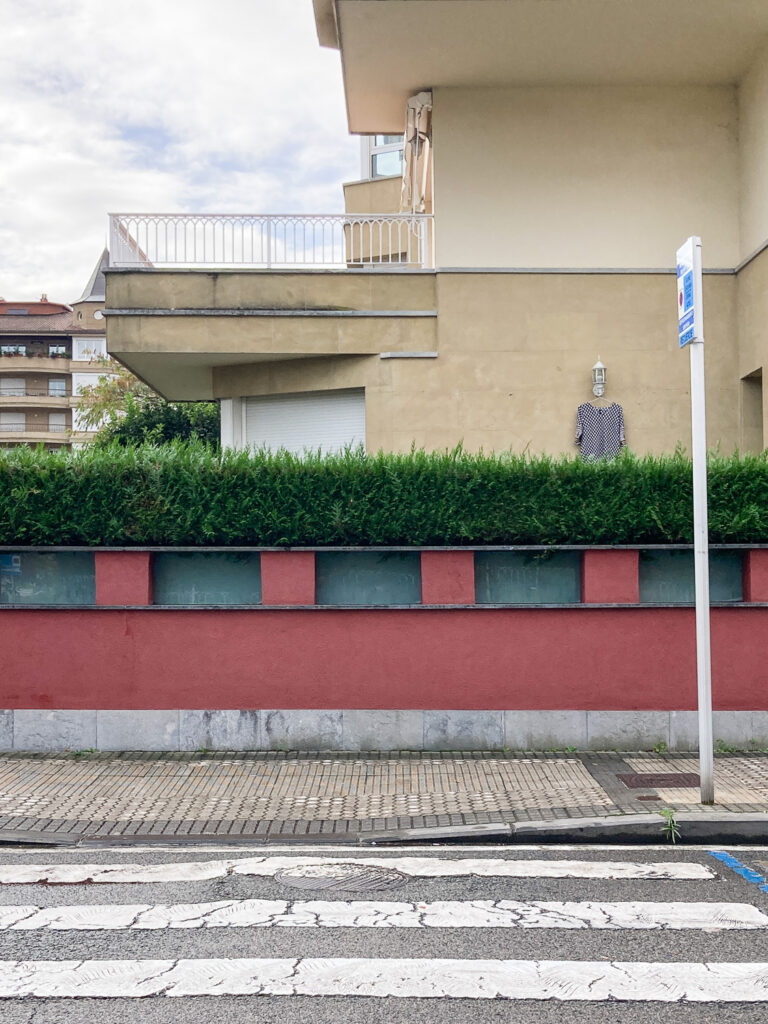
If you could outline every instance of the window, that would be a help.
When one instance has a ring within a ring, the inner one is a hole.
[[[22,378],[2,378],[0,381],[0,396],[25,396],[25,380]]]
[[[580,602],[580,589],[581,553],[568,551],[478,551],[475,555],[476,603],[481,604],[571,604]]]
[[[316,600],[319,605],[374,606],[412,605],[421,603],[421,585],[420,556],[417,552],[393,553],[363,552],[319,552],[316,556]]]
[[[639,571],[639,603],[678,604],[695,604],[694,553],[689,550],[647,550],[640,552]],[[742,553],[737,550],[710,551],[709,560],[710,584],[710,597],[713,602],[742,601]]]
[[[66,421],[66,414],[63,412],[51,412],[49,415],[49,423],[48,421],[49,432],[63,432],[67,430]]]
[[[26,428],[26,415],[24,412],[10,411],[2,411],[0,414],[0,433],[5,432],[23,432]]]
[[[394,176],[401,176],[403,168],[403,159],[404,139],[403,135],[375,135],[363,137],[362,146],[362,177],[367,178],[374,178]]]
[[[16,356],[26,356],[26,345],[20,344],[7,344],[3,345],[0,345],[0,356]]]
[[[92,552],[72,552],[56,553],[22,552],[22,553],[0,553],[0,604],[30,604],[91,605],[95,603],[95,577],[94,556]]]
[[[66,379],[48,379],[48,395],[51,396],[62,397],[66,396]]]
[[[181,606],[196,605],[258,605],[261,599],[260,557],[258,553],[241,552],[163,552],[155,555],[153,561],[154,604],[159,605]]]
[[[48,355],[53,358],[62,356],[66,356],[67,352],[66,345],[60,344],[49,344],[48,349]]]
[[[107,354],[106,349],[106,342],[104,338],[82,338],[73,340],[73,361],[88,361],[106,358]]]
[[[319,450],[326,454],[341,451],[348,446],[354,448],[365,443],[365,412],[364,389],[341,389],[330,391],[251,397],[245,399],[245,438],[248,445],[257,448],[268,448],[274,451],[283,448],[296,455]]]

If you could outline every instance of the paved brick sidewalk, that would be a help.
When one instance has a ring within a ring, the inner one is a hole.
[[[73,833],[91,837],[164,836],[348,836],[382,829],[527,821],[648,813],[667,807],[688,811],[707,810],[698,803],[697,758],[693,755],[473,752],[332,754],[323,752],[152,753],[0,754],[0,835],[13,829]],[[768,755],[717,755],[715,763],[717,811],[768,812]]]

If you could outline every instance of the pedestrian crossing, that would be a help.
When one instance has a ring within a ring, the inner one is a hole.
[[[245,857],[150,862],[110,862],[0,863],[0,949],[15,950],[15,958],[0,959],[0,1000],[196,998],[209,996],[350,998],[410,1000],[458,999],[519,1001],[552,1000],[573,1003],[768,1003],[768,956],[761,957],[768,937],[768,898],[745,882],[731,882],[731,900],[724,899],[719,859],[691,855],[672,860],[611,857],[446,856],[364,855],[262,855]],[[279,880],[286,872],[347,867],[389,868],[404,875],[404,898],[367,899],[341,892],[316,898],[289,899]],[[668,957],[662,944],[655,946],[652,960],[630,955],[629,937],[648,933],[678,935]],[[259,886],[258,897],[209,899],[212,885]],[[204,953],[229,936],[221,955],[190,956],[190,941],[206,936]],[[543,938],[532,950],[554,953],[523,958],[515,935]],[[442,886],[468,886],[468,899],[434,898]],[[147,957],[138,957],[129,935],[153,936]],[[574,931],[590,938],[583,951],[565,938]],[[559,898],[534,898],[538,888],[555,888]],[[317,955],[333,939],[342,955]],[[596,898],[569,898],[568,888],[584,890]],[[89,933],[103,934],[96,957],[93,948]],[[640,899],[638,894],[662,896],[668,887],[672,899]],[[186,903],[167,899],[166,892],[188,896]],[[262,956],[240,955],[254,949],[258,935]],[[110,885],[106,901],[89,898]],[[434,942],[439,935],[449,939],[450,950]],[[612,888],[633,898],[609,898]],[[686,957],[686,947],[708,954]],[[401,955],[411,945],[413,956]]]

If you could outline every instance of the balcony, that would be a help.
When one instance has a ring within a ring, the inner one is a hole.
[[[24,424],[0,424],[0,445],[11,443],[16,444],[28,444],[32,445],[40,443],[69,444],[71,428],[65,425],[55,425],[33,424],[28,427]]]
[[[47,389],[21,388],[4,391],[0,385],[0,407],[7,408],[54,408],[69,407],[72,403],[73,396],[67,392],[51,392]]]
[[[0,373],[7,371],[25,370],[29,372],[45,372],[50,371],[60,373],[67,373],[83,364],[73,363],[69,356],[52,356],[29,353],[12,355],[0,354]]]
[[[436,347],[435,278],[430,268],[432,219],[429,215],[384,214],[310,215],[112,215],[110,222],[111,267],[107,272],[107,342],[109,352],[171,400],[216,398],[232,393],[232,385],[246,366],[289,361],[310,360],[326,362],[353,357],[377,357],[383,352],[433,351]]]

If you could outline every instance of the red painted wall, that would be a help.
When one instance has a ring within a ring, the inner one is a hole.
[[[633,709],[694,709],[696,696],[694,613],[691,608],[587,608],[565,609],[262,610],[246,611],[107,609],[38,610],[4,609],[0,615],[3,661],[0,679],[0,706],[7,708],[196,708]],[[717,709],[768,709],[768,608],[713,608],[712,631],[714,704]]]

